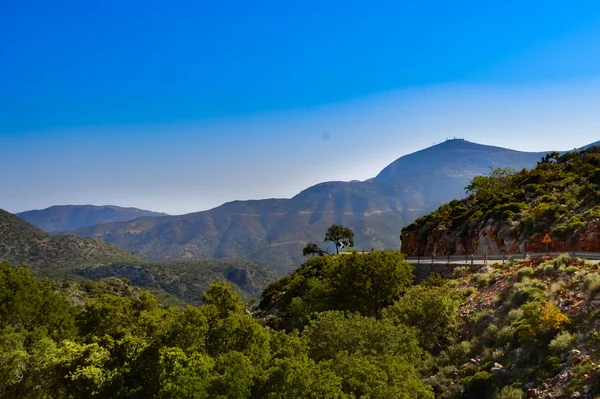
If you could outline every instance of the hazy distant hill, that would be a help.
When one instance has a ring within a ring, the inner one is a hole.
[[[448,141],[402,157],[386,167],[372,180],[377,182],[413,185],[419,188],[420,193],[428,198],[428,205],[438,205],[449,199],[455,199],[464,197],[464,188],[474,176],[490,173],[490,167],[510,167],[516,170],[533,167],[548,152],[540,152],[536,153],[516,151],[500,147],[488,146],[457,139]]]
[[[60,232],[89,226],[98,224],[123,221],[127,221],[146,216],[166,216],[166,213],[160,213],[134,208],[127,208],[115,206],[71,205],[61,205],[59,206],[54,206],[41,210],[34,210],[18,213],[17,216],[38,227],[47,232]]]
[[[124,262],[139,263],[141,259],[125,250],[102,241],[74,236],[52,236],[12,214],[0,209],[0,260],[7,260],[15,265],[25,263],[34,268],[46,268],[52,266],[58,268],[93,266],[117,262]]]
[[[302,262],[302,249],[308,241],[321,241],[325,231],[332,223],[343,224],[356,232],[356,248],[363,249],[398,248],[401,228],[445,202],[464,196],[464,188],[472,177],[489,172],[489,166],[521,168],[535,166],[545,153],[529,153],[471,143],[463,140],[451,140],[400,158],[388,166],[375,178],[362,182],[331,182],[319,184],[307,189],[290,199],[273,199],[230,202],[211,210],[184,215],[153,218],[146,217],[127,222],[118,222],[82,228],[73,232],[78,235],[97,238],[120,246],[147,258],[160,261],[171,260],[241,257],[265,261],[283,270]]]

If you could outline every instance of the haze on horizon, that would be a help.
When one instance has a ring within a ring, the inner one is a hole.
[[[12,38],[0,44],[0,168],[0,208],[15,212],[61,204],[110,204],[136,207],[176,214],[204,210],[232,200],[293,196],[311,185],[330,180],[367,180],[399,157],[453,137],[525,151],[567,150],[600,140],[600,4],[584,0],[575,7],[563,0],[550,3],[538,1],[493,3],[466,1],[457,6],[436,0],[409,6],[386,1],[373,6],[339,1],[249,5],[243,2],[205,5],[190,1],[167,7],[161,2],[65,2],[31,7],[16,2],[6,7],[0,18],[0,35]]]

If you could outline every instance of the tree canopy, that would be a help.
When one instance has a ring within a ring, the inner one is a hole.
[[[354,246],[354,232],[350,229],[346,227],[339,225],[333,225],[328,228],[326,233],[324,241],[334,243],[336,248],[336,253],[339,253],[339,248],[348,248]]]
[[[354,232],[349,228],[339,225],[333,225],[328,228],[323,242],[329,242],[334,243],[336,250],[336,254],[339,254],[339,249],[353,247],[354,245]],[[303,250],[303,256],[316,255],[322,256],[328,254],[330,254],[315,243],[308,243]]]

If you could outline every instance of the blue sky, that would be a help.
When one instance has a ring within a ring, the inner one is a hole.
[[[0,161],[1,208],[14,212],[64,203],[116,204],[177,213],[206,209],[234,199],[289,197],[310,185],[327,180],[367,179],[398,157],[453,136],[523,150],[571,149],[600,139],[600,4],[592,1],[488,1],[356,2],[348,1],[290,2],[102,1],[11,2],[0,13]]]

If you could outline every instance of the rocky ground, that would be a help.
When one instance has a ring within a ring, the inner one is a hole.
[[[466,361],[452,370],[440,368],[438,375],[451,372],[462,378],[459,382],[464,384],[467,379],[485,375],[491,381],[501,381],[511,383],[525,394],[527,398],[597,398],[600,393],[600,278],[597,265],[566,256],[555,258],[544,258],[510,262],[504,265],[496,264],[473,274],[461,269],[456,270],[457,288],[473,292],[459,309],[462,325],[463,346],[467,348],[462,355]],[[495,396],[500,398],[513,396]]]

